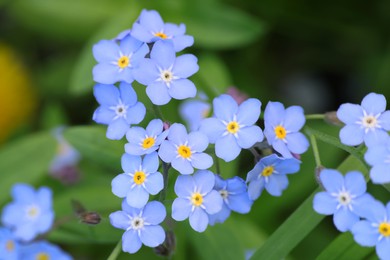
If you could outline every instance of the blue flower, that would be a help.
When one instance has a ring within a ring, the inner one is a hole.
[[[16,260],[20,259],[19,253],[20,249],[20,248],[19,244],[14,236],[10,230],[6,228],[2,227],[0,227],[0,259],[12,260]]]
[[[356,223],[365,211],[365,207],[374,201],[373,197],[366,192],[366,183],[364,177],[360,172],[354,171],[349,172],[344,176],[338,171],[330,169],[323,169],[320,174],[320,179],[322,184],[326,191],[317,193],[314,198],[313,203],[313,208],[317,213],[327,215],[333,215],[333,220],[336,227],[339,231],[344,232],[350,230],[352,226]]]
[[[360,105],[348,103],[341,105],[337,111],[337,116],[339,120],[346,124],[340,131],[339,135],[342,143],[348,145],[353,146],[361,144],[364,141],[367,146],[369,146],[382,141],[388,135],[387,133],[390,129],[390,111],[384,112],[386,108],[386,100],[384,96],[376,93],[370,93],[364,97]]]
[[[306,137],[298,131],[305,125],[305,116],[302,108],[298,106],[292,106],[285,109],[282,103],[278,102],[269,102],[266,107],[264,113],[264,120],[265,126],[264,133],[269,144],[279,153],[286,158],[292,158],[292,153],[297,154],[302,154],[308,149],[309,143]]]
[[[188,134],[183,124],[174,123],[169,129],[168,140],[163,141],[159,150],[159,155],[162,160],[167,163],[171,163],[173,168],[180,172],[182,174],[190,174],[194,172],[194,168],[201,169],[206,169],[212,166],[213,161],[211,156],[203,152],[207,147],[209,143],[206,135],[200,132],[192,132]]]
[[[248,189],[249,196],[252,200],[256,200],[261,194],[265,187],[268,193],[274,196],[281,196],[284,189],[286,189],[288,185],[288,179],[286,174],[290,174],[298,172],[300,168],[300,161],[294,158],[279,158],[276,154],[272,154],[261,159],[255,166],[247,175]]]
[[[141,127],[133,127],[128,130],[126,134],[126,138],[130,142],[125,145],[125,149],[126,153],[134,155],[141,155],[148,154],[157,150],[162,142],[167,136],[169,131],[163,131],[163,122],[159,119],[155,119],[150,121],[150,122],[146,128],[146,130]]]
[[[98,84],[94,86],[94,95],[100,106],[94,111],[93,120],[98,123],[108,125],[108,127],[106,135],[108,139],[118,140],[122,138],[130,127],[131,124],[138,124],[144,119],[146,111],[145,107],[141,102],[137,102],[137,97],[136,93],[130,84],[122,82],[119,87],[119,91],[114,85],[106,85]]]
[[[184,24],[177,25],[169,23],[164,23],[160,15],[157,11],[153,10],[142,10],[137,22],[133,24],[131,35],[135,38],[147,43],[151,43],[160,40],[172,40],[174,47],[175,51],[178,52],[189,46],[193,45],[194,41],[193,37],[185,34],[186,28]]]
[[[213,118],[207,118],[202,121],[200,131],[206,133],[209,139],[210,143],[215,143],[215,149],[216,155],[226,161],[230,161],[236,158],[240,153],[242,148],[247,149],[253,146],[255,143],[263,140],[263,134],[259,126],[254,125],[258,119],[260,115],[261,102],[257,99],[252,98],[245,101],[239,106],[231,96],[223,94],[213,100],[214,116]]]
[[[209,116],[209,114],[211,110],[211,106],[208,102],[200,100],[186,100],[181,104],[179,108],[179,112],[181,116],[187,123],[189,127],[190,131],[196,131],[198,130],[203,119],[204,119]]]
[[[240,177],[236,176],[230,179],[224,180],[219,176],[215,174],[215,183],[214,190],[218,191],[223,200],[222,209],[217,213],[209,216],[209,224],[213,225],[216,223],[223,223],[229,216],[231,211],[234,211],[243,214],[249,213],[253,202],[249,198],[246,185],[244,181]]]
[[[197,58],[191,54],[185,54],[176,58],[176,54],[171,41],[157,41],[154,45],[149,58],[143,59],[138,68],[134,70],[134,76],[137,81],[143,85],[147,85],[146,92],[153,104],[158,105],[163,105],[168,103],[172,98],[181,100],[195,96],[197,91],[193,82],[187,79],[189,77],[198,71],[199,67],[197,63]]]
[[[380,201],[374,201],[366,205],[366,210],[365,219],[358,222],[352,227],[351,231],[353,235],[356,242],[362,246],[369,247],[376,246],[376,252],[380,259],[386,260],[390,259],[390,201],[385,207]]]
[[[130,36],[127,36],[120,40],[120,44],[119,47],[115,40],[102,40],[93,46],[93,53],[94,57],[98,63],[93,69],[93,77],[94,81],[104,84],[113,84],[117,82],[123,81],[128,83],[132,83],[134,79],[133,74],[133,70],[137,67],[139,63],[146,55],[149,51],[148,45]]]
[[[191,226],[196,232],[204,232],[209,222],[209,215],[218,213],[222,208],[223,200],[219,192],[213,189],[215,182],[215,178],[213,173],[207,170],[199,170],[193,175],[181,175],[177,178],[174,189],[178,197],[174,201],[172,207],[172,218],[178,221],[182,221],[188,218]]]
[[[141,248],[142,244],[151,247],[156,247],[164,242],[165,238],[165,233],[163,228],[159,224],[166,218],[166,210],[163,204],[156,201],[152,201],[146,204],[144,208],[134,208],[128,205],[125,199],[122,204],[122,211],[117,211],[109,215],[111,225],[120,229],[126,230],[122,237],[122,249],[124,252],[135,253]]]
[[[157,151],[147,155],[142,160],[140,156],[133,156],[125,153],[122,157],[122,167],[125,173],[120,174],[112,180],[112,190],[113,194],[121,198],[126,198],[127,203],[132,207],[141,208],[146,204],[149,199],[149,194],[155,195],[161,191],[163,187],[163,177],[161,173],[157,172],[159,165],[159,161]]]
[[[26,184],[15,184],[12,188],[11,193],[14,201],[6,205],[3,210],[2,217],[2,223],[7,227],[12,229],[16,238],[26,242],[30,241],[40,234],[47,232],[52,226],[54,219],[54,213],[52,207],[52,191],[46,187],[41,187],[36,191],[30,186]]]
[[[21,247],[21,259],[26,260],[41,260],[45,259],[65,260],[69,260],[73,259],[70,255],[66,253],[60,248],[56,245],[50,243],[46,241],[38,241],[40,242],[35,242]]]
[[[373,183],[378,184],[390,183],[390,160],[389,162],[390,154],[390,137],[386,136],[381,142],[374,145],[369,146],[366,153],[364,157],[367,163],[373,167],[370,170],[370,178]]]

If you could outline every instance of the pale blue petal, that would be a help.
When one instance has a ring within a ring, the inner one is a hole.
[[[356,196],[359,196],[366,192],[366,182],[363,175],[359,172],[355,171],[350,171],[352,172],[348,172],[345,176],[345,181],[344,179],[345,184],[345,188],[352,194]]]
[[[127,109],[127,115],[126,120],[128,124],[139,124],[144,118],[146,113],[146,109],[143,103],[139,102],[138,102],[133,106]]]
[[[297,132],[293,133],[287,134],[286,139],[287,143],[287,147],[292,153],[297,154],[301,154],[307,151],[309,144],[308,140],[305,135],[299,132]]]
[[[327,215],[333,215],[336,210],[337,204],[338,206],[338,201],[327,192],[320,192],[315,195],[315,196],[313,200],[313,207],[316,212],[320,214]]]
[[[133,85],[123,82],[121,82],[119,86],[121,98],[124,104],[131,106],[135,105],[137,101],[137,95],[132,86]]]
[[[31,223],[22,224],[18,223],[18,224],[13,231],[13,233],[14,237],[22,241],[23,242],[29,242],[35,238],[37,234],[37,231],[35,225]]]
[[[250,126],[256,123],[259,118],[261,109],[261,103],[258,99],[252,98],[250,98],[242,103],[238,108],[237,115],[237,120],[239,124],[242,124],[246,126]]]
[[[109,217],[111,225],[115,227],[116,228],[125,230],[129,227],[130,223],[130,219],[128,215],[123,211],[117,211],[110,214]]]
[[[355,124],[353,125],[347,125],[343,127],[340,131],[339,136],[342,143],[346,145],[354,146],[358,145],[362,143],[364,139],[364,129],[360,128],[360,126]]]
[[[131,67],[127,67],[123,69],[118,71],[117,77],[117,81],[120,81],[124,83],[129,84],[133,82],[134,81],[133,70]]]
[[[155,82],[150,84],[149,84],[146,89],[146,92],[152,103],[156,105],[164,105],[168,103],[171,99],[171,97],[165,84],[166,83],[159,82]]]
[[[364,141],[367,147],[368,147],[380,144],[384,141],[382,140],[386,140],[388,136],[388,133],[385,131],[381,129],[375,129],[375,131],[370,131],[364,135]]]
[[[247,188],[244,180],[241,178],[237,176],[233,176],[235,177],[226,180],[227,186],[227,190],[236,194],[241,193],[242,193],[246,192]]]
[[[157,152],[153,152],[145,156],[142,163],[142,168],[148,173],[153,173],[157,171],[159,167],[159,160]]]
[[[134,69],[133,72],[133,76],[135,80],[144,85],[148,85],[153,83],[154,82],[159,78],[159,74],[160,74],[154,61],[148,58],[147,58],[140,60],[139,67]]]
[[[122,250],[125,252],[131,253],[135,253],[141,248],[142,244],[142,243],[138,235],[137,231],[131,229],[125,232],[122,237]]]
[[[288,107],[285,111],[284,126],[288,131],[295,132],[299,131],[304,125],[306,120],[304,115],[304,111],[302,107],[298,106],[290,106],[292,107]]]
[[[132,217],[136,217],[139,216],[142,209],[143,208],[137,208],[133,207],[128,204],[126,199],[123,199],[122,202],[121,206],[123,211],[128,215]]]
[[[207,147],[209,143],[208,138],[205,134],[199,131],[195,131],[188,134],[188,144],[191,148],[191,150],[198,152],[203,152]]]
[[[187,79],[178,79],[171,82],[170,87],[168,90],[169,95],[173,98],[176,99],[181,100],[195,97],[196,95],[197,90],[193,82]]]
[[[199,130],[207,135],[210,143],[214,144],[215,143],[217,139],[219,139],[226,130],[226,128],[219,119],[213,118],[207,118],[203,120],[202,119]]]
[[[247,175],[246,182],[250,182],[258,179],[259,176],[264,168],[263,164],[259,162],[258,162],[251,171],[249,171]]]
[[[216,141],[215,146],[216,155],[227,162],[234,160],[239,155],[241,151],[241,147],[238,145],[236,140],[234,136],[230,134],[227,135],[220,138]]]
[[[147,44],[143,44],[138,50],[136,50],[135,54],[134,52],[131,58],[131,68],[137,68],[144,59],[145,57],[149,52],[149,48]]]
[[[198,169],[202,169],[202,170],[210,168],[213,164],[213,160],[211,156],[205,153],[196,153],[191,155],[191,163],[194,168]]]
[[[376,246],[376,252],[379,258],[383,260],[389,260],[390,258],[390,239],[387,237],[378,242],[378,243]]]
[[[34,202],[36,198],[35,195],[36,197],[35,191],[33,187],[27,184],[21,183],[17,183],[13,185],[11,190],[11,194],[15,202],[20,202],[25,203]]]
[[[300,163],[301,163],[298,159],[294,158],[290,158],[286,159],[279,158],[278,162],[275,164],[274,169],[276,171],[280,174],[290,174],[298,172],[300,169]]]
[[[187,131],[184,125],[178,123],[174,123],[169,129],[168,140],[172,141],[174,144],[178,145],[182,145],[186,143],[188,139]]]
[[[121,50],[124,55],[128,55],[137,51],[142,46],[143,42],[139,40],[134,38],[130,35],[128,35],[120,41],[120,45],[119,45]]]
[[[187,47],[189,47],[193,45],[194,43],[194,38],[193,36],[185,35],[180,35],[182,36],[177,36],[172,39],[174,46],[174,48],[176,52],[180,52],[181,51]]]
[[[288,179],[286,175],[278,175],[272,174],[274,175],[269,176],[268,181],[269,182],[265,184],[265,188],[269,194],[270,194],[273,196],[281,196],[284,189],[285,190],[287,188],[288,184]]]
[[[110,124],[113,119],[116,115],[115,111],[106,107],[102,106],[99,106],[95,111],[93,115],[93,120],[98,123],[101,124],[106,124],[106,125]]]
[[[382,164],[377,164],[372,167],[370,171],[370,175],[371,181],[375,184],[380,184],[389,183],[390,181],[390,167],[389,163],[380,163]]]
[[[368,164],[369,164],[372,166],[378,164],[384,163],[387,158],[388,154],[389,154],[388,149],[385,144],[387,144],[387,141],[386,143],[380,144],[370,147],[368,147],[367,151],[364,156],[364,158]]]
[[[196,185],[192,176],[186,175],[179,175],[175,183],[174,190],[176,194],[180,197],[185,198],[191,196],[196,186],[194,185]]]
[[[161,223],[165,219],[166,215],[166,211],[165,206],[160,202],[156,201],[152,201],[148,203],[147,204],[143,210],[143,213],[142,218],[143,216],[145,222],[152,225],[157,225]]]
[[[196,56],[195,56],[191,54],[185,54],[176,58],[174,66],[172,70],[173,74],[181,78],[187,78],[191,76],[196,73],[199,69]]]
[[[192,205],[188,199],[178,198],[176,198],[173,203],[172,206],[172,218],[177,221],[182,221],[189,217],[189,213],[190,215]]]
[[[159,156],[164,162],[168,163],[173,162],[171,161],[175,159],[177,153],[176,149],[173,144],[169,141],[163,141],[158,152]]]
[[[260,197],[261,194],[264,189],[265,184],[264,182],[264,178],[260,178],[262,179],[259,179],[252,181],[248,184],[248,194],[251,200],[255,200]]]
[[[380,115],[378,119],[379,122],[383,129],[387,130],[388,132],[390,129],[390,111],[386,111]]]
[[[139,22],[146,30],[154,32],[160,32],[164,27],[164,23],[160,15],[157,11],[153,10],[142,10],[139,20]]]
[[[179,173],[184,174],[192,174],[194,171],[194,169],[190,162],[186,159],[180,157],[172,160],[171,164],[173,168],[177,170]]]
[[[365,220],[357,222],[352,228],[351,231],[354,237],[354,239],[359,245],[364,246],[375,246],[378,240],[378,236],[377,230],[376,228],[372,226],[371,222],[370,222],[366,220]]]
[[[213,100],[213,104],[214,114],[216,118],[229,122],[233,120],[233,116],[237,113],[238,108],[238,104],[237,103],[231,96],[226,94],[222,94]]]
[[[119,77],[119,67],[116,65],[108,63],[99,63],[93,67],[93,72],[92,70],[93,76],[93,80],[96,82],[104,84],[113,84],[117,82]]]
[[[149,193],[140,185],[136,185],[136,186],[129,190],[129,191],[126,197],[126,200],[130,207],[141,208],[145,206],[149,199]]]
[[[133,184],[133,178],[126,174],[120,174],[113,179],[111,183],[112,189],[112,193],[120,198],[122,198],[126,197],[127,194],[130,189],[132,182]]]
[[[218,213],[207,216],[209,217],[209,225],[213,226],[214,225],[217,223],[223,223],[230,215],[231,211],[225,203],[222,207],[221,211],[218,212]]]
[[[228,207],[232,210],[239,213],[244,214],[249,213],[250,210],[253,202],[252,201],[249,197],[248,193],[246,192],[242,192],[242,193],[235,195],[229,195],[228,198]]]
[[[196,189],[199,192],[203,195],[209,192],[213,189],[215,182],[215,176],[211,171],[205,170],[198,170],[193,176]]]
[[[204,210],[199,207],[196,207],[194,211],[189,217],[190,226],[196,231],[199,232],[204,232],[206,229],[208,225],[208,216]]]
[[[291,158],[293,157],[291,153],[287,147],[287,146],[281,139],[277,139],[272,142],[272,144],[273,148],[285,158]]]
[[[100,84],[96,84],[93,88],[94,95],[97,101],[100,105],[107,106],[116,106],[118,103],[120,96],[119,90],[113,85]]]
[[[92,49],[93,55],[97,62],[109,62],[117,60],[119,57],[119,47],[114,41],[108,40],[102,40],[95,44]]]
[[[158,119],[154,119],[152,120],[151,120],[146,128],[146,132],[151,136],[156,136],[162,133],[163,129],[163,124],[162,120]]]
[[[41,234],[46,232],[49,231],[53,224],[55,218],[54,213],[51,209],[49,212],[44,212],[46,213],[39,216],[39,220],[35,223],[35,229],[38,231],[36,232]]]
[[[339,231],[343,232],[347,231],[351,229],[353,225],[359,221],[359,217],[350,211],[349,211],[347,207],[342,207],[334,213],[333,220],[336,227]]]
[[[341,121],[346,124],[354,124],[358,121],[364,116],[363,111],[363,110],[360,105],[348,103],[344,104],[342,104],[337,111],[337,118]]]
[[[140,238],[143,244],[150,247],[155,247],[163,243],[165,239],[165,233],[164,229],[160,226],[145,226],[143,230],[142,230],[140,234]]]
[[[179,36],[184,34],[186,30],[186,26],[183,24],[178,25],[170,23],[165,23],[164,28],[164,33],[165,33],[170,36]]]
[[[127,154],[123,154],[121,158],[121,166],[125,173],[133,173],[138,170],[140,165],[141,165],[142,161],[140,156],[136,156]]]
[[[138,23],[134,23],[131,32],[131,36],[132,36],[137,39],[147,43],[150,43],[154,37],[154,36],[150,31],[146,30],[144,26],[143,26]]]
[[[145,188],[151,195],[155,195],[160,192],[163,188],[164,184],[163,183],[163,177],[161,173],[159,172],[155,172],[157,173],[150,174],[147,178],[146,182],[145,183]]]
[[[237,143],[241,148],[248,149],[254,145],[255,143],[260,142],[262,141],[264,137],[262,132],[259,126],[250,126],[242,128],[236,133],[238,134]]]
[[[150,55],[151,59],[155,60],[157,64],[162,70],[166,70],[173,66],[176,58],[176,54],[174,50],[173,43],[170,41],[157,41],[154,45],[151,51]]]
[[[109,139],[114,140],[118,140],[122,139],[125,135],[130,126],[129,125],[124,119],[120,118],[118,118],[110,123],[108,126],[106,136]]]
[[[385,95],[373,93],[370,93],[364,97],[361,103],[362,107],[366,110],[366,112],[370,114],[371,113],[375,115],[385,111],[386,107],[386,100],[384,96]]]
[[[282,124],[285,117],[285,110],[283,104],[279,102],[273,102],[269,101],[265,109],[264,114],[265,127],[271,126],[272,128],[278,125]]]
[[[7,227],[11,227],[15,226],[24,221],[24,215],[22,214],[20,214],[21,208],[19,204],[10,203],[5,206],[4,207],[2,210],[1,221],[3,225]]]
[[[353,198],[352,210],[355,214],[363,218],[369,218],[372,213],[371,212],[371,207],[366,206],[369,205],[374,205],[376,202],[373,196],[367,193],[364,194],[354,199]]]
[[[320,179],[325,190],[330,193],[337,193],[341,190],[343,185],[344,185],[344,178],[342,174],[336,170],[330,169],[325,169],[321,171],[320,175]]]

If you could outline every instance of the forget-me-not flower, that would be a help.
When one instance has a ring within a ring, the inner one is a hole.
[[[362,246],[370,247],[372,246],[376,246],[376,252],[380,259],[386,260],[390,260],[390,201],[385,207],[382,202],[378,201],[374,201],[366,205],[366,211],[363,217],[365,218],[354,225],[351,230],[355,241]]]
[[[213,100],[214,117],[205,119],[201,122],[200,131],[206,133],[209,139],[210,143],[215,143],[215,149],[216,155],[226,161],[230,161],[235,159],[238,156],[242,149],[247,149],[253,146],[255,143],[263,140],[263,134],[259,126],[254,125],[260,116],[261,102],[257,99],[252,98],[245,101],[239,105],[237,103],[230,95],[223,94]]]
[[[117,140],[122,139],[130,127],[131,124],[138,124],[144,119],[146,112],[146,108],[142,103],[137,101],[137,95],[131,85],[124,82],[122,82],[119,87],[119,91],[115,85],[108,85],[98,84],[94,86],[94,95],[100,106],[95,111],[93,115],[93,120],[98,123],[108,125],[106,136],[110,139]]]
[[[19,253],[20,249],[19,243],[16,239],[10,229],[4,227],[0,227],[0,259],[12,260],[16,260],[20,259]]]
[[[139,208],[143,207],[149,199],[149,194],[155,195],[163,189],[163,177],[161,173],[157,171],[159,166],[159,161],[157,151],[147,155],[142,160],[141,156],[136,156],[125,154],[122,157],[122,166],[124,173],[117,175],[112,181],[112,192],[117,196],[121,198],[126,198],[127,203],[132,207]]]
[[[174,47],[175,51],[178,52],[189,46],[193,45],[194,41],[193,37],[185,34],[186,28],[184,24],[177,25],[170,23],[164,23],[160,15],[157,11],[153,10],[142,10],[137,22],[134,23],[132,28],[131,35],[135,38],[147,43],[155,42],[159,40],[172,40]]]
[[[191,132],[192,131],[196,131],[198,130],[203,119],[204,119],[209,116],[211,110],[211,106],[208,102],[201,100],[197,100],[191,99],[193,100],[187,100],[182,103],[179,108],[179,112],[181,116],[186,122]]]
[[[47,187],[41,187],[36,191],[30,185],[18,183],[12,187],[11,194],[14,200],[4,207],[2,215],[2,223],[7,227],[12,229],[15,237],[20,240],[26,242],[30,241],[40,234],[47,232],[52,226],[54,219],[54,212],[52,208],[52,191]]]
[[[258,161],[253,169],[248,173],[246,181],[248,184],[248,190],[249,196],[252,200],[256,200],[261,194],[264,189],[266,189],[268,193],[274,196],[281,196],[283,191],[287,188],[288,184],[288,179],[286,174],[290,174],[298,172],[300,168],[300,161],[294,158],[279,158],[276,154],[272,154],[265,157]]]
[[[364,157],[367,163],[372,166],[370,170],[370,178],[373,183],[378,184],[390,183],[390,137],[386,136],[383,140],[375,145],[369,146],[366,152]]]
[[[33,242],[33,243],[21,246],[21,258],[19,259],[28,260],[63,260],[71,260],[73,259],[69,254],[64,252],[61,248],[56,245],[50,243],[46,241],[40,241],[36,242]]]
[[[306,120],[305,119],[304,113],[302,108],[298,106],[291,106],[285,109],[282,103],[278,102],[269,102],[267,105],[264,112],[264,122],[265,126],[264,133],[269,144],[279,153],[285,158],[289,158],[293,157],[292,153],[297,154],[302,154],[308,149],[309,143],[306,137],[298,131],[304,126]]]
[[[134,38],[129,35],[120,40],[119,47],[115,40],[102,40],[93,46],[93,53],[94,57],[98,63],[93,69],[93,80],[102,84],[113,84],[117,82],[123,81],[128,83],[132,83],[134,79],[133,74],[133,70],[137,67],[139,63],[146,55],[149,51],[147,44]]]
[[[366,192],[366,183],[364,177],[360,172],[354,171],[349,172],[344,176],[336,170],[328,169],[323,169],[320,174],[320,178],[322,185],[325,189],[325,191],[316,194],[313,201],[313,208],[317,213],[327,215],[333,215],[333,220],[336,227],[339,231],[344,232],[350,230],[355,223],[359,221],[359,217],[365,212],[365,207],[374,200],[372,196]]]
[[[133,253],[137,252],[143,244],[150,247],[156,247],[164,242],[165,238],[165,231],[159,224],[166,218],[166,210],[163,204],[157,201],[152,201],[148,203],[142,208],[133,208],[127,204],[126,199],[122,203],[122,211],[117,211],[110,214],[110,222],[114,227],[125,230],[125,231],[122,237],[122,249],[124,252]]]
[[[348,145],[353,146],[358,145],[364,142],[368,146],[375,144],[380,142],[388,136],[387,131],[390,131],[390,111],[385,111],[386,107],[386,99],[382,94],[370,93],[362,99],[361,105],[348,103],[341,105],[337,111],[337,116],[339,120],[346,124],[340,131],[339,135],[342,143]]]
[[[186,54],[176,57],[176,55],[172,42],[168,41],[159,41],[154,44],[149,57],[142,60],[138,68],[134,70],[134,78],[140,83],[147,86],[146,88],[146,92],[152,103],[156,105],[163,105],[168,103],[172,98],[181,100],[195,96],[197,91],[193,82],[187,79],[189,77],[198,71],[199,67],[197,63],[197,58],[191,54]]]
[[[213,173],[207,170],[200,170],[192,175],[181,175],[177,178],[174,189],[178,197],[174,201],[172,207],[172,218],[178,221],[182,221],[188,218],[191,226],[196,232],[204,232],[209,222],[209,215],[218,213],[222,208],[223,200],[219,192],[213,189],[215,182],[215,178]]]
[[[253,201],[249,198],[246,185],[244,180],[237,176],[226,180],[222,179],[219,175],[215,175],[215,181],[214,190],[218,191],[223,200],[222,209],[217,213],[209,216],[209,224],[213,225],[216,223],[222,223],[230,216],[231,210],[242,214],[245,214],[249,212],[253,203]]]
[[[188,135],[186,129],[182,124],[175,123],[169,128],[169,132],[167,140],[163,141],[158,152],[161,159],[167,163],[171,163],[172,167],[182,174],[190,174],[194,172],[194,168],[201,169],[206,169],[212,166],[213,160],[211,156],[203,152],[207,147],[209,143],[207,136],[200,132],[190,132]]]
[[[146,129],[136,126],[137,127],[132,127],[127,131],[126,136],[128,142],[125,146],[126,153],[133,155],[141,155],[148,154],[157,150],[164,139],[167,137],[169,130],[163,131],[163,122],[159,119],[155,119],[150,121]]]

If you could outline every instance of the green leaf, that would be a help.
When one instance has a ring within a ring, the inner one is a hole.
[[[28,136],[24,138],[8,144],[2,147],[0,151],[0,171],[1,175],[0,190],[5,194],[9,194],[12,185],[18,182],[22,182],[31,184],[35,183],[48,174],[48,170],[50,163],[54,156],[56,147],[56,141],[51,134],[47,132],[44,132]],[[6,201],[7,197],[8,196],[0,196],[0,206]]]
[[[323,220],[325,216],[319,214],[314,211],[312,205],[313,197],[321,189],[317,188],[312,195],[307,198],[294,212],[267,240],[262,247],[257,250],[251,259],[284,259],[291,251],[297,245]],[[367,174],[367,170],[364,164],[353,156],[349,156],[337,169],[341,172],[346,172],[352,170],[359,170]]]
[[[79,126],[75,127],[69,128],[64,131],[64,136],[68,141],[71,144],[80,152],[83,158],[91,161],[97,164],[116,171],[119,172],[120,170],[120,163],[121,157],[124,152],[124,146],[125,142],[123,141],[110,140],[106,138],[106,127],[96,126]]]

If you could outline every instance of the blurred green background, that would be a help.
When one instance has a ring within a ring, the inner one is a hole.
[[[363,96],[372,91],[390,96],[390,1],[366,1],[250,0],[245,1],[229,0],[149,0],[143,1],[115,0],[0,0],[0,175],[3,180],[0,184],[0,207],[10,201],[9,190],[14,182],[26,182],[36,185],[48,185],[54,189],[55,210],[58,217],[72,214],[70,199],[77,199],[89,209],[101,213],[103,222],[94,228],[74,221],[51,233],[48,239],[59,244],[77,259],[106,259],[123,232],[109,226],[108,213],[119,209],[121,201],[110,192],[111,179],[121,172],[120,161],[124,143],[105,140],[105,129],[92,122],[92,114],[97,105],[92,94],[92,68],[95,63],[92,54],[92,45],[102,39],[111,39],[124,29],[129,29],[143,8],[158,10],[165,22],[186,23],[188,34],[195,36],[195,45],[185,50],[199,57],[200,71],[192,77],[195,84],[211,98],[224,92],[230,86],[235,86],[252,97],[260,98],[264,106],[270,100],[283,102],[286,106],[301,105],[308,114],[336,110],[342,102],[360,103]],[[302,171],[290,178],[290,186],[279,199],[265,193],[256,201],[250,214],[243,216],[234,213],[225,224],[212,227],[202,234],[191,231],[187,220],[173,225],[177,238],[177,247],[173,259],[243,259],[245,251],[258,249],[267,238],[317,187],[314,177],[314,162],[310,149],[303,157]],[[60,125],[70,126],[65,132],[65,138],[79,150],[83,158],[80,164],[81,180],[73,185],[66,185],[48,176],[48,168],[55,153],[57,144],[49,131]],[[289,253],[289,259],[312,259],[319,255],[338,234],[331,222],[331,218],[326,218],[302,241]],[[250,152],[244,152],[238,161],[223,165],[223,176],[228,177],[237,174],[245,178],[246,174],[254,165]],[[319,142],[322,164],[333,169],[346,157],[346,153],[328,144]],[[143,248],[137,255],[120,254],[122,259],[157,259],[151,248]],[[162,110],[171,122],[180,121],[177,111],[178,101],[173,101]],[[308,122],[310,126],[337,137],[339,128],[319,122]],[[135,85],[140,101],[149,104],[143,86]],[[388,199],[388,194],[380,187],[372,187],[372,191],[380,198]],[[365,257],[376,257],[371,250],[358,252]],[[172,193],[168,197],[171,201],[175,198]]]

